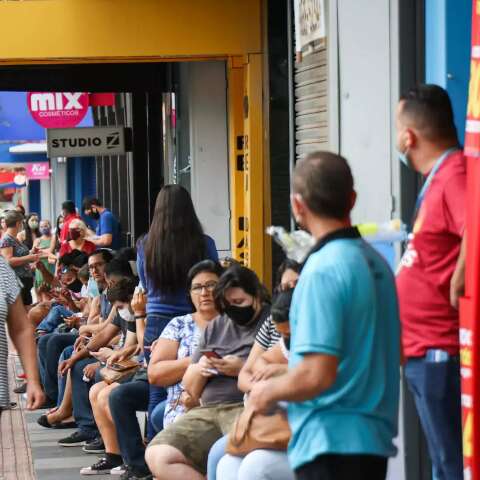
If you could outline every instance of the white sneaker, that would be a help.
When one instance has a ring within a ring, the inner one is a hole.
[[[121,465],[121,466],[116,467],[110,470],[110,474],[113,475],[121,475],[125,473],[126,472],[126,468],[125,465]]]

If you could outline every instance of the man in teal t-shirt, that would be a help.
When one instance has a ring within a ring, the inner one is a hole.
[[[295,291],[290,312],[291,334],[291,348],[288,374],[255,384],[249,399],[260,412],[280,400],[289,400],[288,416],[292,434],[288,452],[290,464],[299,480],[321,479],[326,480],[382,480],[386,478],[387,458],[397,453],[392,440],[397,435],[400,357],[399,320],[394,276],[383,258],[361,239],[357,229],[351,227],[350,214],[356,199],[350,168],[344,158],[327,152],[315,152],[297,164],[293,178],[292,208],[297,222],[313,234],[317,242],[305,264]]]

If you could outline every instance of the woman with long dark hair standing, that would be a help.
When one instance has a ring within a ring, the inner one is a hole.
[[[33,248],[33,244],[37,238],[42,237],[39,228],[39,217],[37,213],[29,213],[26,217],[23,223],[23,231],[19,232],[17,236],[18,241],[22,243],[30,250]]]
[[[165,185],[158,194],[150,230],[144,239],[138,242],[137,267],[141,283],[147,294],[146,312],[136,312],[136,318],[146,314],[146,324],[144,338],[144,350],[147,361],[149,360],[151,344],[158,339],[164,328],[172,318],[190,313],[192,308],[188,299],[187,284],[187,274],[191,267],[200,261],[206,259],[219,261],[214,240],[205,234],[195,211],[191,197],[187,190],[179,185]],[[166,398],[166,390],[160,387],[150,386],[149,414],[158,403]],[[149,437],[153,436],[153,430],[149,424]]]

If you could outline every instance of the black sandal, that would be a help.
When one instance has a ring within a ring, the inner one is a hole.
[[[60,422],[55,424],[51,424],[48,422],[48,418],[47,414],[43,414],[37,419],[37,423],[41,426],[46,428],[61,429],[70,429],[77,428],[77,423],[73,421],[67,422]]]
[[[0,407],[0,411],[12,410],[17,408],[18,406],[19,405],[15,402],[10,402],[8,406],[4,406]]]
[[[45,428],[53,428],[53,424],[52,426],[48,421],[47,414],[43,414],[37,419],[37,423],[41,426]]]

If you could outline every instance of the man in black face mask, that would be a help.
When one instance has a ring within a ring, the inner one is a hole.
[[[106,248],[110,248],[116,251],[120,246],[120,236],[121,230],[119,222],[109,209],[105,208],[100,200],[96,198],[91,198],[89,197],[84,199],[83,204],[84,214],[94,219],[97,223],[96,232],[96,236],[88,239],[99,247]]]

